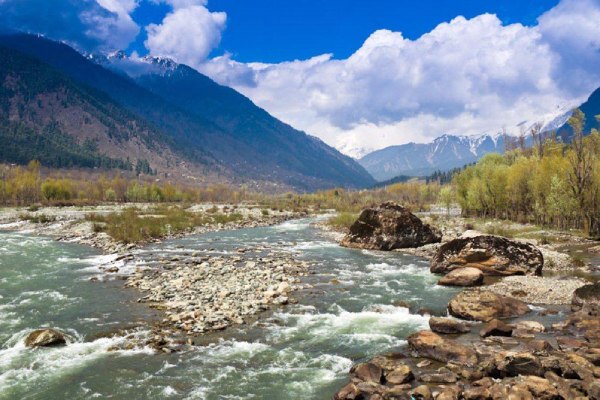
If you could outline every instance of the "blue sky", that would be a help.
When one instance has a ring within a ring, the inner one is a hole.
[[[475,0],[294,0],[0,0],[0,28],[36,33],[68,43],[85,52],[106,52],[125,48],[131,58],[124,64],[145,63],[144,55],[167,57],[196,69],[221,84],[232,87],[281,120],[320,138],[350,155],[407,142],[426,142],[446,133],[461,135],[493,134],[505,131],[517,134],[537,122],[547,123],[582,103],[600,83],[600,0],[527,0],[511,1]]]
[[[247,62],[258,61],[271,63],[297,59],[305,59],[319,54],[333,53],[336,58],[345,58],[352,54],[375,30],[384,29],[402,32],[406,38],[415,39],[436,27],[439,23],[449,21],[459,15],[471,18],[484,13],[496,14],[506,24],[517,22],[533,26],[539,16],[557,4],[559,0],[516,0],[504,1],[476,0],[422,0],[418,1],[394,0],[329,0],[325,1],[311,0],[284,1],[280,0],[212,0],[207,4],[212,11],[223,11],[227,13],[227,29],[223,32],[221,44],[210,54],[215,55],[228,51],[239,61]],[[134,20],[144,26],[150,23],[160,23],[165,14],[170,11],[170,7],[163,3],[142,2],[132,15]],[[142,31],[131,48],[142,54],[146,52],[143,43],[147,35]]]

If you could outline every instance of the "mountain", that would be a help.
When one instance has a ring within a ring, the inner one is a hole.
[[[37,159],[45,165],[58,168],[73,167],[133,169],[135,165],[151,165],[164,171],[169,169],[175,158],[169,147],[170,139],[145,121],[117,104],[106,95],[76,82],[66,75],[47,65],[16,50],[0,46],[0,135],[0,161],[24,164],[33,159]],[[147,166],[145,172],[151,172]]]
[[[586,116],[586,123],[584,129],[584,133],[589,133],[593,128],[597,129],[599,124],[595,117],[596,115],[600,115],[600,87],[593,92],[585,102],[578,107]],[[572,130],[568,125],[565,120],[557,129],[558,135],[568,140],[572,134]]]
[[[359,162],[377,181],[385,181],[401,175],[414,176],[427,176],[437,170],[450,170],[474,162],[487,153],[504,151],[504,140],[502,135],[484,135],[475,137],[450,135],[446,134],[437,138],[432,143],[411,143],[395,146],[391,146],[371,153],[361,158]]]
[[[274,183],[282,189],[289,187],[304,190],[311,190],[336,186],[353,187],[367,187],[375,181],[358,163],[322,142],[279,121],[234,90],[217,84],[205,76],[186,66],[177,64],[167,59],[146,59],[137,74],[126,73],[109,68],[114,59],[124,59],[122,52],[106,57],[85,57],[67,45],[36,36],[20,35],[0,36],[0,45],[16,49],[56,69],[80,85],[95,90],[153,129],[150,136],[174,154],[178,163],[187,167],[192,175],[205,174],[217,174],[227,182]]]

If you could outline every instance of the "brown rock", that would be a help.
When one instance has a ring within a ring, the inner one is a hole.
[[[471,388],[464,390],[461,397],[465,400],[493,400],[492,395],[490,389],[486,387],[471,387]]]
[[[554,350],[553,346],[547,341],[542,339],[533,339],[535,340],[531,340],[526,343],[527,348],[528,348],[535,352],[544,351],[549,351]]]
[[[545,372],[539,359],[531,353],[523,352],[508,352],[506,353],[502,353],[496,356],[495,361],[496,370],[503,377],[510,377],[524,375],[543,376]]]
[[[471,267],[479,269],[486,275],[541,275],[543,264],[543,257],[541,252],[533,245],[513,241],[499,236],[483,235],[456,239],[442,245],[431,263],[431,272],[445,274],[455,269],[465,267]]]
[[[451,361],[458,364],[465,365],[475,365],[477,362],[477,357],[474,351],[470,348],[452,340],[445,339],[435,333],[428,331],[420,331],[408,337],[408,343],[411,349],[417,353],[421,357],[428,358],[443,362],[447,362]]]
[[[436,372],[427,373],[419,375],[419,381],[426,383],[445,384],[456,383],[458,379],[457,375],[445,368],[442,368]]]
[[[433,398],[432,393],[429,387],[425,385],[421,385],[417,387],[412,391],[412,397],[417,400],[432,400]]]
[[[572,299],[572,304],[571,306],[574,311],[580,310],[585,307],[600,307],[600,282],[595,282],[597,283],[587,285],[580,287],[574,291]]]
[[[354,383],[349,383],[337,392],[334,396],[334,400],[353,400],[358,399],[360,395],[360,391],[359,390]]]
[[[45,329],[41,329],[35,330],[28,335],[25,340],[25,345],[28,347],[46,347],[62,345],[66,344],[66,339],[65,335],[61,332],[55,329],[49,328]]]
[[[458,386],[454,385],[452,386],[448,386],[443,389],[435,398],[435,400],[458,400],[461,392],[461,390]]]
[[[391,371],[385,374],[385,383],[392,385],[399,385],[407,383],[413,380],[414,376],[409,366],[404,364],[400,364]]]
[[[513,327],[497,319],[494,319],[490,321],[481,329],[480,334],[481,337],[496,336],[511,336],[513,331]]]
[[[419,247],[431,243],[440,243],[441,235],[429,226],[425,224],[407,209],[392,202],[386,202],[377,207],[363,210],[355,223],[350,227],[350,231],[342,241],[342,246],[389,251],[395,249],[402,248]]]
[[[448,274],[441,278],[438,282],[439,285],[448,286],[460,286],[464,287],[473,286],[477,286],[482,284],[484,279],[484,274],[480,269],[469,267],[465,267],[463,268],[458,268],[451,271]]]
[[[448,309],[451,315],[468,320],[489,321],[495,318],[505,318],[516,317],[528,313],[530,310],[526,303],[519,300],[489,292],[476,290],[466,291],[460,293],[453,298],[448,305]]]
[[[429,319],[429,323],[430,329],[434,332],[439,333],[450,334],[465,333],[470,331],[470,327],[464,323],[460,321],[451,318],[437,317],[432,317]]]
[[[353,366],[350,372],[352,374],[358,379],[365,382],[381,383],[383,375],[383,371],[381,367],[373,363],[368,362],[366,363],[361,363]]]

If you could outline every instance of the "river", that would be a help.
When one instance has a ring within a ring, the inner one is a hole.
[[[126,339],[122,337],[102,338],[104,333],[160,318],[160,314],[137,302],[139,293],[132,289],[125,289],[121,280],[95,282],[89,278],[99,273],[97,268],[106,258],[90,248],[17,233],[0,233],[0,399],[84,399],[93,398],[130,399],[329,399],[348,378],[347,373],[352,364],[381,352],[401,348],[409,334],[427,326],[428,318],[409,311],[402,302],[443,314],[449,298],[458,290],[435,285],[437,278],[428,272],[428,262],[413,256],[342,248],[311,225],[312,219],[303,219],[269,227],[224,231],[171,240],[137,250],[136,259],[146,263],[160,255],[189,254],[193,252],[212,254],[233,252],[235,248],[269,245],[315,263],[312,274],[304,279],[314,287],[293,295],[299,302],[265,314],[254,323],[207,337],[206,343],[181,353],[156,354],[148,349],[107,351]],[[71,335],[73,342],[63,348],[27,349],[22,341],[30,330],[43,326],[57,327]],[[136,335],[147,335],[147,329],[139,328]]]

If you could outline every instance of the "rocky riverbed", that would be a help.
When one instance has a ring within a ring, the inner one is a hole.
[[[211,331],[223,330],[229,326],[242,324],[250,317],[266,310],[273,305],[285,305],[295,300],[289,298],[293,291],[304,288],[298,277],[308,274],[309,262],[296,260],[288,254],[279,253],[266,247],[249,249],[241,248],[237,250],[238,255],[222,256],[209,256],[194,254],[185,258],[179,257],[160,259],[160,267],[138,272],[127,280],[127,286],[135,287],[145,294],[140,300],[166,310],[167,321],[177,328],[191,334],[199,334]],[[256,255],[257,252],[268,252],[264,255]]]

